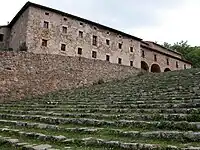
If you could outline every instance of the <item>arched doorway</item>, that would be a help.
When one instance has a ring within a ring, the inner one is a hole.
[[[149,67],[147,63],[143,61],[141,61],[141,69],[145,70],[146,71],[150,70],[149,69]]]
[[[166,72],[172,71],[168,68],[167,68],[163,71]]]
[[[156,73],[160,73],[161,71],[160,66],[156,64],[153,64],[151,67],[151,72]]]

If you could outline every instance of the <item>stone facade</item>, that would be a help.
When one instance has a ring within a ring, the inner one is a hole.
[[[5,49],[9,47],[9,41],[10,33],[10,29],[6,26],[0,26],[0,34],[2,37],[1,36],[2,40],[1,42],[0,40],[0,48]]]
[[[181,55],[176,52],[173,52],[169,51],[165,52],[163,48],[158,46],[157,45],[157,44],[152,43],[149,45],[145,45],[149,43],[143,43],[141,47],[141,61],[143,66],[140,66],[144,69],[150,72],[164,72],[178,70],[182,70],[191,68],[191,64],[181,58]],[[153,66],[157,66],[156,67],[154,70]],[[142,54],[143,52],[143,56]]]
[[[8,35],[10,35],[7,42],[1,42],[8,45],[2,44],[4,47],[11,48],[18,50],[21,44],[26,43],[29,52],[40,54],[52,54],[68,56],[82,57],[91,59],[106,60],[112,63],[117,64],[121,64],[127,66],[133,66],[137,68],[143,68],[141,64],[144,60],[148,64],[149,68],[154,62],[152,61],[154,54],[151,49],[156,49],[160,55],[157,55],[158,59],[156,63],[158,64],[162,72],[167,67],[171,70],[175,70],[186,68],[191,68],[191,63],[184,61],[179,53],[173,52],[158,45],[154,43],[150,42],[143,42],[142,39],[133,36],[99,24],[91,21],[56,10],[43,6],[28,2],[20,11],[7,27],[8,30],[4,30],[0,29],[0,34],[2,33]],[[142,53],[141,48],[149,56],[144,59],[141,57]],[[165,65],[166,56],[172,60],[168,66]],[[180,67],[174,67],[174,61],[176,66],[178,60],[180,64]],[[144,43],[148,44],[147,48],[143,48]]]
[[[123,79],[132,76],[136,75],[141,71],[133,67],[126,66],[113,64],[108,62],[99,60],[95,60],[79,57],[73,57],[57,55],[36,54],[23,52],[0,52],[0,86],[0,100],[4,99],[9,97],[17,99],[29,95],[35,95],[42,94],[63,89],[68,89],[77,87],[90,85],[103,79],[105,82],[116,79]]]

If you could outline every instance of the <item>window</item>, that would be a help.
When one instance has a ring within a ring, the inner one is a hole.
[[[64,27],[62,27],[62,32],[65,33],[67,33],[67,27],[62,26]]]
[[[44,22],[44,26],[43,27],[48,29],[49,27],[49,22],[45,21]]]
[[[133,61],[130,61],[130,66],[133,66]]]
[[[83,24],[84,23],[80,22],[80,25],[83,26]]]
[[[3,42],[4,38],[4,34],[0,34],[0,42]]]
[[[47,47],[47,40],[43,39],[42,40],[42,46]]]
[[[108,55],[106,55],[106,61],[110,61],[110,56]]]
[[[184,64],[184,69],[187,69],[186,64]]]
[[[108,35],[111,33],[108,31],[107,34]]]
[[[67,21],[67,18],[62,19],[65,21]]]
[[[118,45],[119,49],[122,49],[122,43],[119,43]]]
[[[118,64],[122,64],[122,59],[120,58],[118,58]]]
[[[81,31],[79,31],[79,37],[82,38],[83,38],[83,32]]]
[[[154,61],[157,62],[157,55],[155,53],[154,57]]]
[[[94,27],[94,30],[97,30],[97,27]]]
[[[61,44],[61,50],[64,51],[66,50],[66,45],[65,44]]]
[[[130,52],[133,53],[133,47],[130,47]]]
[[[93,36],[93,39],[92,44],[95,46],[97,46],[97,36]]]
[[[179,65],[177,61],[176,62],[176,68],[179,68]]]
[[[48,12],[44,12],[46,13],[44,14],[48,16],[50,14]]]
[[[142,57],[145,58],[145,53],[143,49],[142,52]]]
[[[96,51],[92,51],[92,58],[97,58],[97,52]]]
[[[169,65],[169,58],[165,59],[167,60],[167,65]]]
[[[109,45],[110,45],[110,40],[106,39],[106,44]]]
[[[82,55],[82,48],[78,48],[78,54],[81,55]]]
[[[120,36],[119,34],[119,38],[122,38],[121,34]]]

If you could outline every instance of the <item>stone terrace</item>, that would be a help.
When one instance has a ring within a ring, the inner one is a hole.
[[[69,91],[61,91],[34,98],[28,98],[21,101],[17,101],[7,102],[0,105],[0,149],[14,150],[18,149],[33,150],[51,150],[55,149],[78,150],[103,150],[101,149],[137,150],[200,150],[200,89],[199,85],[200,77],[200,69],[193,69],[183,71],[158,74],[139,75],[135,77],[117,81]]]

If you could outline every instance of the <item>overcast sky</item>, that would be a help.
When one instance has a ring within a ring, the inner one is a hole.
[[[194,45],[200,45],[200,37],[199,39],[200,31],[200,0],[31,0],[33,2],[58,9],[63,11],[69,13],[97,22],[122,31],[133,35],[141,38],[145,40],[157,41],[162,44],[165,41],[171,43],[177,42],[183,40],[188,40],[189,44]],[[1,0],[0,11],[0,25],[4,25],[12,19],[21,8],[27,1],[25,0]]]

